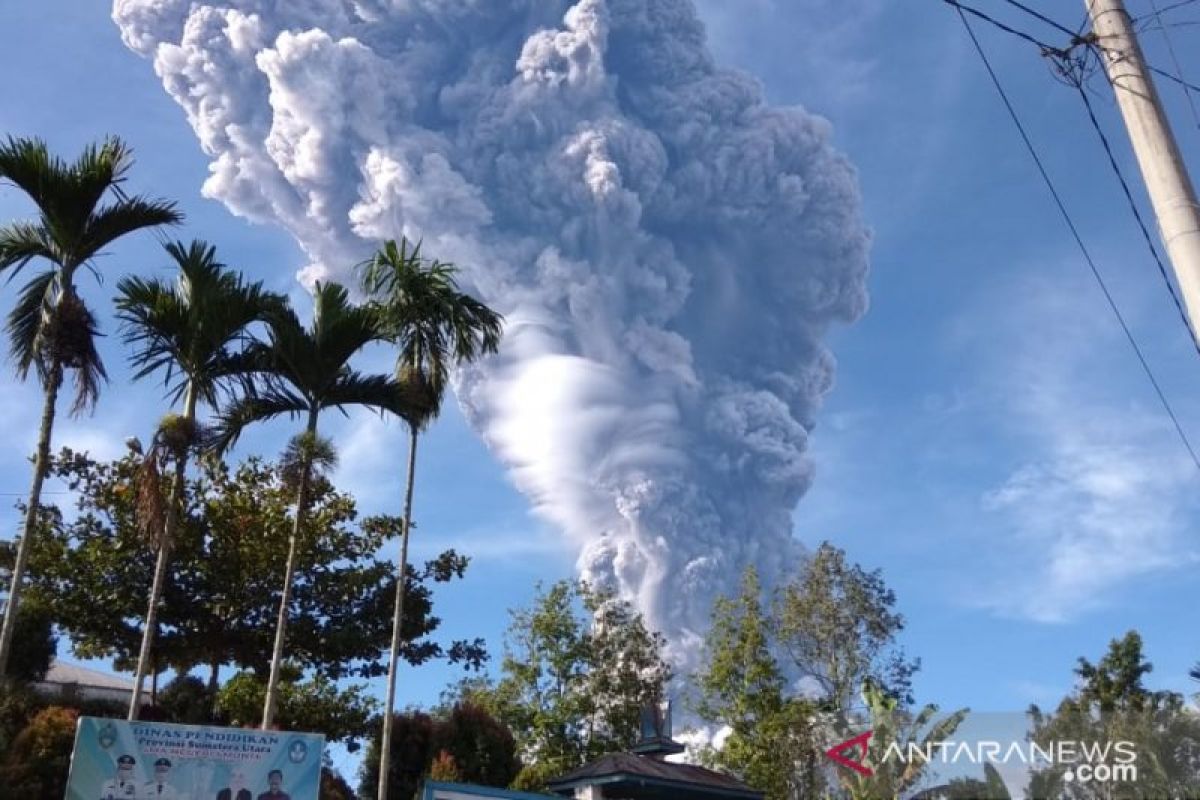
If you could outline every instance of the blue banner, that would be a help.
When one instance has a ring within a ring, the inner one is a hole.
[[[324,737],[320,735],[236,728],[208,727],[83,717],[79,719],[65,800],[318,800]]]

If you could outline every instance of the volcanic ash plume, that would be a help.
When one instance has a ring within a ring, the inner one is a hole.
[[[230,0],[115,0],[113,15],[129,48],[149,57],[213,161],[203,192],[246,218],[284,225],[312,259],[301,278],[342,277],[384,237],[423,239],[425,252],[461,265],[467,284],[509,319],[502,353],[458,377],[458,396],[468,416],[536,508],[580,546],[580,572],[634,600],[686,662],[717,592],[732,590],[744,565],[756,564],[768,582],[796,562],[790,514],[812,480],[806,442],[823,395],[831,386],[834,361],[820,341],[831,322],[855,320],[866,308],[867,241],[853,169],[828,143],[828,124],[798,109],[769,107],[754,79],[714,66],[697,13],[688,0]]]

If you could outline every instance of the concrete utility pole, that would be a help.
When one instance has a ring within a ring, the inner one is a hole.
[[[1200,213],[1195,192],[1148,70],[1123,0],[1085,0],[1098,47],[1122,114],[1159,224],[1159,229],[1184,300],[1193,336],[1200,332]]]

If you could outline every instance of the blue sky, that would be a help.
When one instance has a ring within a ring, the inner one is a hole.
[[[803,105],[831,120],[834,141],[857,165],[873,239],[870,312],[830,338],[839,369],[811,442],[818,478],[795,512],[795,535],[810,546],[828,538],[865,566],[882,568],[908,621],[903,644],[924,663],[917,684],[920,699],[984,710],[1012,710],[1053,701],[1069,689],[1076,657],[1098,658],[1109,639],[1135,627],[1145,636],[1155,686],[1187,691],[1186,669],[1200,658],[1194,611],[1186,601],[1200,578],[1200,547],[1196,543],[1200,481],[1036,174],[952,10],[940,2],[794,0],[700,0],[716,58],[757,75],[773,103]],[[163,91],[149,64],[124,48],[104,5],[49,1],[0,7],[8,45],[0,54],[0,132],[43,136],[64,155],[106,133],[120,134],[137,149],[136,188],[176,198],[189,216],[184,234],[214,241],[226,260],[281,290],[298,292],[292,276],[307,259],[281,230],[248,224],[199,194],[207,164],[181,111]],[[977,30],[1186,431],[1200,442],[1200,367],[1073,90],[1057,82],[1033,47],[980,24]],[[484,635],[498,655],[507,609],[527,601],[536,582],[572,575],[575,554],[530,508],[451,402],[423,448],[417,496],[422,528],[418,556],[452,545],[475,557],[467,579],[436,596],[446,636]],[[94,418],[62,422],[55,441],[114,456],[128,434],[146,436],[163,407],[157,385],[129,385],[115,336],[102,344],[113,378]],[[356,493],[367,511],[399,508],[401,430],[361,427],[329,417],[343,453],[339,485]],[[17,526],[11,503],[26,490],[39,394],[9,377],[0,380],[0,443],[11,456],[0,464],[0,528],[10,537]],[[105,286],[85,290],[98,301],[124,271],[165,274],[164,260],[151,236],[115,248],[103,264]],[[455,674],[437,665],[404,672],[399,697],[403,703],[428,703]],[[1137,175],[1104,81],[1095,77],[1092,96],[1127,176]],[[1196,163],[1199,129],[1176,89],[1162,84],[1186,159]],[[1053,43],[1056,33],[995,0],[977,0],[978,6]],[[277,452],[291,430],[283,423],[246,438],[242,452]],[[1082,4],[1060,0],[1040,7],[1073,28],[1082,20]],[[1144,37],[1149,60],[1167,69],[1171,62],[1159,32]],[[24,215],[28,207],[8,188],[0,189],[0,218]],[[1194,52],[1195,27],[1169,28],[1180,53]],[[1171,11],[1171,22],[1195,21],[1200,9]],[[1184,63],[1185,74],[1200,81],[1200,63]],[[1149,12],[1149,2],[1130,0],[1133,14]]]

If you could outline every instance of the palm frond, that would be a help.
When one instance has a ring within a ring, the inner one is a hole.
[[[336,408],[343,411],[349,406],[364,406],[381,413],[390,413],[407,420],[422,413],[421,396],[413,392],[411,388],[392,378],[380,375],[366,375],[348,370],[340,375],[336,381],[324,394],[321,399],[323,408]]]
[[[269,420],[282,415],[294,416],[307,412],[309,405],[305,398],[286,388],[273,384],[262,387],[246,386],[247,391],[218,412],[216,421],[206,437],[205,448],[220,455],[227,452],[237,441],[246,427],[252,424]]]
[[[65,179],[69,166],[56,156],[52,156],[43,140],[36,138],[18,138],[10,136],[0,147],[0,178],[13,184],[40,206],[47,200]]]
[[[398,346],[395,374],[404,382],[418,388],[428,396],[427,413],[417,422],[420,428],[437,416],[454,365],[475,360],[498,349],[503,329],[503,317],[478,300],[460,291],[455,278],[457,270],[453,264],[423,258],[419,244],[410,247],[408,241],[387,241],[371,258],[358,266],[363,289],[372,297],[379,324],[389,340]]]
[[[28,376],[29,369],[37,363],[44,324],[50,317],[58,290],[58,273],[53,270],[48,270],[31,279],[21,290],[16,304],[8,316],[7,327],[10,343],[10,349],[14,359],[18,376],[23,380]]]
[[[294,490],[299,484],[301,476],[306,469],[310,475],[314,473],[323,474],[336,468],[338,456],[335,446],[331,440],[312,432],[306,431],[291,437],[280,459],[280,472],[285,485]]]
[[[61,257],[57,247],[44,228],[29,223],[15,222],[0,228],[0,274],[7,272],[8,280],[12,280],[31,260],[44,259],[53,263],[60,263]]]
[[[265,291],[260,282],[246,283],[243,277],[217,260],[214,246],[198,240],[187,244],[175,241],[164,246],[180,272],[174,284],[134,277],[124,278],[118,286],[117,306],[126,342],[134,347],[131,359],[137,380],[160,371],[172,400],[177,402],[188,383],[194,385],[200,400],[215,405],[219,388],[230,378],[242,369],[230,348],[250,343],[248,327],[255,322],[269,320],[285,302],[282,296]]]
[[[84,224],[76,256],[80,262],[90,259],[115,240],[129,233],[146,228],[178,224],[184,218],[174,202],[133,196],[103,206],[90,215]]]
[[[323,369],[328,371],[348,363],[351,357],[372,341],[381,341],[385,334],[379,327],[377,314],[373,308],[353,304],[345,287],[337,283],[317,284],[314,295],[314,315],[312,329],[312,339]]]

